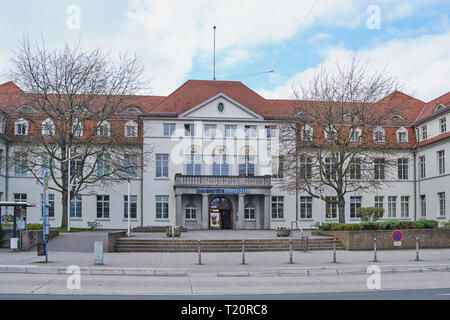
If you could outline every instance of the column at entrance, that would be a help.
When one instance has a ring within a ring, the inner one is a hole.
[[[239,194],[238,197],[238,220],[237,229],[244,229],[245,227],[245,221],[244,202],[244,196],[243,194]]]
[[[209,229],[209,207],[208,194],[202,194],[202,215],[201,219],[202,223],[202,229]]]
[[[265,195],[264,198],[264,229],[270,229],[270,212],[271,210],[270,195]]]
[[[176,197],[176,225],[178,226],[182,225],[182,196],[181,194],[177,194]]]

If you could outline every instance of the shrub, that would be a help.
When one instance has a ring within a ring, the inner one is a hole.
[[[425,226],[422,222],[418,221],[413,221],[412,224],[413,224],[413,228],[416,229],[424,229],[425,227]]]
[[[356,231],[360,230],[360,225],[358,224],[346,224],[345,227],[345,231]]]
[[[426,220],[422,220],[420,221],[424,224],[425,228],[430,229],[437,228],[439,223],[437,222],[439,221],[433,220],[428,220],[424,219]]]
[[[42,230],[43,228],[43,224],[27,224],[26,227],[27,230]]]
[[[359,224],[360,231],[361,230],[377,230],[379,228],[379,224],[375,222],[371,221],[364,221]]]
[[[362,208],[357,208],[357,214],[359,218],[363,221],[372,221],[374,222],[380,219],[384,214],[384,210],[383,208],[375,207],[360,207]]]
[[[384,221],[380,223],[380,228],[383,230],[391,230],[398,229],[398,228],[400,221],[396,220],[387,220],[389,221]]]
[[[450,228],[450,222],[442,222],[442,227],[445,228]]]

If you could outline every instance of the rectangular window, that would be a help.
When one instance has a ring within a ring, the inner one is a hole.
[[[155,159],[156,157],[156,177],[159,178],[167,178],[168,176],[169,156],[168,154],[156,154]]]
[[[351,137],[350,141],[353,142],[361,142],[361,131],[359,130],[354,130]]]
[[[272,177],[275,178],[283,178],[283,174],[284,174],[283,170],[284,162],[284,157],[282,156],[277,157],[279,158],[273,157],[272,160]]]
[[[164,125],[163,123],[164,136],[172,136],[174,134],[176,126],[176,124],[169,124],[165,123]]]
[[[276,130],[276,127],[274,126],[265,126],[265,128],[266,138],[270,138],[275,137],[276,133],[275,134]]]
[[[185,136],[193,136],[191,137],[195,136],[195,128],[194,124],[185,124],[184,126],[185,132]]]
[[[246,155],[244,156],[239,156],[240,160],[239,167],[239,176],[254,176],[255,174],[255,156]]]
[[[420,198],[420,209],[421,217],[426,217],[426,197],[425,195],[421,195]]]
[[[131,206],[130,211],[131,209],[131,214],[130,218],[132,219],[136,219],[137,217],[137,195],[132,195],[130,196],[131,200]],[[128,219],[128,195],[124,195],[123,197],[124,203],[124,219]]]
[[[300,215],[301,219],[312,219],[312,197],[300,197]]]
[[[425,178],[426,176],[426,171],[425,160],[425,156],[420,156],[419,159],[419,164],[420,178]]]
[[[201,155],[186,155],[185,158],[185,175],[201,175],[202,173],[202,159]]]
[[[272,219],[283,219],[284,217],[284,197],[282,196],[272,196]]]
[[[440,174],[444,174],[445,172],[445,155],[444,150],[441,150],[437,152],[438,164],[438,173]]]
[[[27,194],[25,193],[14,193],[14,201],[17,202],[27,202]]]
[[[401,196],[401,217],[404,218],[408,218],[409,216],[409,196]]]
[[[17,154],[15,155],[14,166],[14,171],[16,176],[26,176],[27,174],[27,156],[24,154]]]
[[[196,220],[197,218],[196,214],[197,212],[197,208],[192,206],[188,206],[186,207],[185,216],[186,220]]]
[[[214,138],[216,135],[216,125],[210,124],[205,124],[204,127],[204,136],[207,137]]]
[[[325,157],[325,176],[328,180],[335,179],[336,179],[336,164],[335,159],[327,157],[326,159]]]
[[[225,137],[232,137],[232,138],[236,137],[236,132],[237,126],[235,125],[225,125]]]
[[[422,138],[423,140],[427,139],[427,125],[424,125],[422,128]]]
[[[408,133],[406,132],[398,132],[398,142],[400,143],[404,143],[408,142]]]
[[[104,155],[99,156],[97,160],[97,176],[102,177],[100,176],[105,176],[110,174],[110,160],[108,155],[104,154]]]
[[[447,129],[446,124],[446,118],[444,118],[446,117],[442,118],[439,120],[440,126],[440,131],[441,133],[445,133],[447,131],[446,127]]]
[[[110,209],[110,205],[109,201],[110,199],[109,195],[97,195],[97,218],[103,218],[105,219],[109,218]]]
[[[81,218],[82,216],[82,197],[81,195],[77,195],[71,200],[70,205],[70,217],[73,218]]]
[[[395,196],[388,196],[388,216],[389,218],[396,217],[396,203],[397,197]]]
[[[49,205],[48,209],[49,217],[54,217],[55,209],[55,199],[54,194],[48,194],[48,203]],[[43,210],[41,205],[41,216],[43,216]],[[43,195],[41,192],[41,203],[43,200]]]
[[[405,180],[403,179],[408,179],[408,159],[404,158],[400,159],[398,159],[398,179],[400,179]]]
[[[380,208],[384,208],[384,197],[382,196],[375,196],[375,202],[374,206]]]
[[[52,158],[48,155],[43,155],[41,159],[42,161],[42,174],[46,171],[50,174],[51,171],[50,171],[53,166],[53,161],[50,161],[50,158]]]
[[[218,176],[228,176],[229,172],[229,166],[227,162],[227,156],[225,155],[215,155],[214,157],[213,155],[213,160],[212,169],[213,175]]]
[[[137,177],[138,159],[137,155],[125,155],[124,162],[125,170],[127,177],[131,178],[135,178]]]
[[[300,163],[300,178],[303,179],[311,179],[312,177],[312,159],[309,157],[302,156],[299,161]]]
[[[362,197],[350,197],[350,218],[358,218],[357,211],[356,209],[361,207],[361,205]]]
[[[168,211],[169,207],[168,196],[156,196],[156,219],[168,219]]]
[[[333,197],[326,197],[326,219],[336,219],[337,217],[338,208],[337,197]]]
[[[361,160],[358,158],[353,158],[350,165],[350,179],[355,180],[360,180],[361,178]]]
[[[255,204],[254,206],[253,202],[249,202],[244,208],[244,215],[246,220],[254,220],[255,218]]]
[[[249,125],[245,126],[245,137],[247,138],[252,137],[256,137],[256,126],[252,125]]]
[[[444,217],[446,214],[445,196],[445,192],[440,192],[442,193],[438,193],[439,201],[439,215],[440,217]]]
[[[70,172],[71,176],[74,176],[77,172],[78,170],[82,170],[82,168],[81,163],[82,163],[80,159],[70,160]]]
[[[381,180],[385,179],[385,160],[383,159],[375,159],[374,162],[374,178],[377,179],[381,179]]]

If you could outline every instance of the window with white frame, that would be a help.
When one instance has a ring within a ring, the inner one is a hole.
[[[375,196],[374,206],[380,208],[384,208],[384,196]]]
[[[18,119],[15,123],[14,132],[16,136],[23,136],[28,135],[29,126],[29,122],[27,120],[23,119]]]
[[[361,159],[359,158],[354,158],[351,160],[350,167],[350,179],[355,180],[360,180],[361,178]]]
[[[253,202],[254,201],[249,201],[245,206],[244,208],[245,220],[254,220],[255,218],[255,206]]]
[[[136,219],[137,217],[137,195],[130,195],[131,200],[130,207],[131,214],[130,219]],[[128,195],[124,195],[123,197],[124,209],[124,219],[128,219],[128,210],[129,206],[128,199]]]
[[[239,156],[239,176],[254,176],[255,174],[255,156],[253,150],[249,147],[244,147]]]
[[[395,196],[388,196],[388,217],[391,218],[396,217],[396,211],[397,197]]]
[[[398,164],[398,179],[404,180],[408,179],[408,159],[406,158],[401,158],[397,160]]]
[[[332,126],[327,126],[324,130],[324,135],[326,140],[329,141],[333,141],[337,139],[337,129]]]
[[[327,197],[326,198],[326,206],[325,215],[326,219],[337,219],[338,206],[337,197],[333,196],[329,196]]]
[[[305,155],[301,156],[299,160],[300,170],[300,178],[303,179],[311,179],[312,177],[312,158],[307,156],[303,156]]]
[[[383,128],[379,127],[378,127],[373,130],[373,136],[374,142],[378,143],[385,142],[385,130]]]
[[[15,193],[13,194],[14,198],[14,201],[17,202],[27,202],[27,194],[25,193]]]
[[[15,154],[14,163],[14,171],[16,176],[26,176],[27,174],[27,155],[23,153],[17,153]]]
[[[401,196],[401,217],[404,218],[408,218],[409,216],[409,196]]]
[[[83,136],[83,131],[84,129],[83,122],[77,119],[76,118],[72,124],[72,129],[71,134],[72,132],[73,137],[78,137],[78,138]]]
[[[103,137],[105,138],[110,136],[110,129],[111,131],[110,123],[107,121],[103,121],[97,124],[97,136],[99,137]]]
[[[426,217],[426,197],[425,195],[421,195],[420,198],[420,211],[421,217]]]
[[[131,178],[135,178],[137,177],[138,161],[138,156],[134,154],[129,154],[131,155],[125,155],[124,160],[125,172],[126,170],[127,177]]]
[[[216,176],[228,176],[229,174],[229,168],[227,156],[227,149],[223,146],[218,146],[213,150],[212,155],[213,159],[212,168],[212,174]]]
[[[205,124],[204,127],[204,136],[210,138],[214,138],[216,135],[216,130],[217,126],[214,124]]]
[[[42,132],[42,136],[53,136],[55,132],[55,128],[54,123],[51,119],[47,119],[42,122],[42,126],[41,130]]]
[[[42,170],[42,175],[46,170],[50,175],[51,170],[54,166],[53,159],[51,159],[51,156],[47,154],[43,154],[41,158]]]
[[[279,156],[277,157],[272,157],[272,177],[275,178],[283,178],[284,174],[284,156]]]
[[[439,194],[438,192],[439,202],[439,215],[440,217],[444,217],[446,214],[445,194],[445,192],[440,192]]]
[[[308,197],[300,197],[300,218],[303,219],[312,219],[312,197],[306,196]]]
[[[163,125],[163,132],[164,136],[173,136],[174,132],[175,132],[176,124],[170,123],[166,123],[164,124]]]
[[[335,179],[336,179],[336,162],[334,158],[328,157],[326,158],[325,159],[325,176],[328,180]]]
[[[49,205],[48,210],[48,216],[50,217],[54,217],[55,215],[55,195],[53,194],[47,194],[48,198],[47,201]],[[43,209],[41,205],[41,216],[43,216]],[[43,200],[43,195],[41,192],[41,203]]]
[[[385,159],[377,158],[379,159],[374,159],[374,178],[378,180],[378,179],[381,180],[385,179]]]
[[[300,135],[300,139],[303,141],[309,142],[313,140],[313,128],[306,124],[301,128]]]
[[[156,219],[168,219],[168,215],[169,205],[168,198],[170,197],[163,195],[159,195],[155,197],[156,199]]]
[[[70,217],[73,218],[81,218],[82,216],[82,196],[80,195],[76,195],[70,202]]]
[[[272,196],[272,204],[271,202],[272,208],[272,219],[283,219],[284,217],[284,197],[282,196]]]
[[[245,136],[246,138],[253,137],[251,138],[256,137],[256,126],[254,125],[246,125],[245,128]]]
[[[197,209],[194,205],[190,204],[189,203],[186,207],[185,212],[185,217],[186,221],[192,221],[197,219]]]
[[[97,176],[99,177],[104,176],[110,174],[110,159],[109,155],[105,154],[101,154],[103,155],[99,155],[97,159]]]
[[[202,156],[200,148],[196,146],[191,146],[188,150],[184,157],[184,167],[185,175],[201,175],[202,173]]]
[[[131,120],[127,122],[124,127],[124,133],[125,137],[130,138],[136,138],[138,135],[138,127],[137,123]]]
[[[97,195],[97,218],[109,219],[110,207],[110,196],[108,195]]]
[[[426,176],[426,166],[425,157],[424,155],[419,157],[419,168],[420,178],[425,178]]]
[[[358,128],[356,128],[351,130],[351,137],[350,141],[353,142],[361,142],[361,130]]]
[[[168,172],[169,164],[169,154],[156,154],[155,158],[156,172],[156,177],[159,178],[168,178],[169,174]]]
[[[446,118],[445,117],[440,119],[439,118],[440,132],[441,133],[445,133],[447,130],[446,122]]]
[[[225,125],[225,137],[231,138],[235,138],[236,137],[236,133],[237,127],[236,125]]]
[[[427,130],[427,125],[423,125],[422,128],[422,140],[428,139],[426,138],[428,137]]]
[[[195,125],[193,124],[184,124],[185,136],[189,136],[194,137],[195,135]]]
[[[354,196],[356,197],[350,197],[350,218],[358,218],[357,209],[358,208],[362,207],[361,206],[362,197],[358,196]]]
[[[396,131],[397,137],[397,141],[400,143],[407,143],[408,141],[408,132],[403,126]]]
[[[445,173],[445,154],[444,150],[439,150],[441,151],[437,151],[438,168],[438,172],[440,175]]]

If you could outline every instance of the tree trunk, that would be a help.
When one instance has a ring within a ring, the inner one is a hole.
[[[62,192],[62,197],[61,201],[62,207],[62,215],[61,228],[67,229],[67,218],[68,214],[67,209],[67,192]]]
[[[345,223],[345,201],[343,197],[339,197],[338,203],[339,215],[339,223]]]

